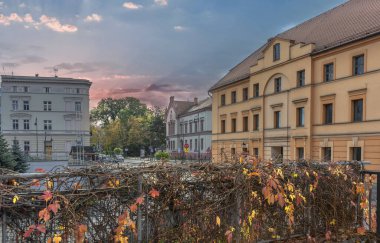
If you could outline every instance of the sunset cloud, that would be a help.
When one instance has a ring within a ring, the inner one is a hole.
[[[123,7],[128,9],[135,10],[143,8],[143,6],[138,4],[136,4],[132,2],[125,2],[123,5]]]
[[[67,24],[62,24],[57,18],[48,16],[47,15],[43,15],[39,18],[39,22],[35,21],[32,16],[32,15],[28,13],[23,16],[21,16],[16,13],[12,13],[8,16],[1,14],[0,15],[0,25],[9,26],[13,23],[24,23],[24,26],[27,28],[33,27],[38,30],[40,26],[44,26],[54,31],[59,32],[75,32],[79,29],[76,26]]]
[[[155,4],[162,6],[167,6],[168,4],[168,0],[154,0]]]

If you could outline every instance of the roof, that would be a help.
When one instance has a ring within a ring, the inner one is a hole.
[[[315,44],[314,53],[337,47],[360,39],[380,33],[380,0],[351,0],[319,15],[275,36],[283,39],[291,40],[295,43]],[[266,47],[272,38],[265,44],[228,72],[221,80],[211,87],[210,91],[214,90],[220,87],[248,78],[250,74],[250,67],[256,64],[261,55],[262,50]]]
[[[201,110],[209,108],[211,108],[212,104],[212,99],[209,97],[199,102],[198,103],[198,104],[193,106],[185,112],[188,113],[195,112]]]
[[[184,101],[174,101],[168,106],[173,107],[174,110],[177,116],[178,116],[184,113],[194,105],[194,102]]]
[[[21,76],[5,75],[1,75],[1,81],[4,82],[35,82],[54,83],[68,83],[83,84],[90,85],[92,84],[89,80],[83,79],[66,78],[62,77],[50,77],[30,76]]]

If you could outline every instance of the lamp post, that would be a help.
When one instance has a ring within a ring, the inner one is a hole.
[[[200,126],[199,111],[197,115],[198,117],[197,123],[198,123],[197,127],[197,131],[196,131],[198,134],[197,146],[198,152],[198,162],[200,162]]]
[[[35,125],[34,123],[36,130],[36,147],[37,159],[39,157],[38,144],[38,131],[37,116],[35,119]]]

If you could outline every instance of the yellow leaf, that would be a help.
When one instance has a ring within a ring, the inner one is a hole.
[[[47,187],[48,189],[52,189],[54,185],[53,180],[49,179],[47,182]]]
[[[60,243],[62,240],[61,236],[59,235],[55,235],[53,239],[53,243]]]
[[[309,191],[312,192],[313,190],[313,185],[310,184],[309,187]]]
[[[252,195],[255,199],[257,196],[257,191],[253,191],[252,194]]]
[[[335,225],[336,224],[336,220],[334,218],[330,223],[330,225]]]
[[[19,199],[19,196],[15,195],[13,198],[13,200],[12,200],[15,205]]]
[[[219,216],[216,216],[216,223],[220,228],[221,222],[221,220]]]
[[[243,163],[244,161],[243,157],[241,155],[240,159],[240,163]]]

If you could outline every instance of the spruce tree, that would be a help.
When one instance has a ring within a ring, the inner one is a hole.
[[[16,165],[16,163],[14,159],[13,158],[12,154],[9,149],[8,145],[2,134],[0,132],[0,167],[5,168],[12,170],[14,170]]]
[[[29,168],[29,164],[27,163],[26,158],[20,148],[18,144],[12,146],[12,152],[13,158],[16,163],[14,170],[21,173],[25,173],[28,169]]]

